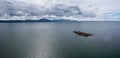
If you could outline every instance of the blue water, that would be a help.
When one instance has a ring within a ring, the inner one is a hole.
[[[120,22],[89,22],[71,23],[63,23],[43,22],[39,23],[0,23],[0,58],[120,58]],[[80,31],[90,33],[94,35],[95,36],[85,37],[79,36],[72,31]]]

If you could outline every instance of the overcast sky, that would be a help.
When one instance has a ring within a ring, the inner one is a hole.
[[[120,5],[120,0],[0,0],[0,17],[1,21],[3,19],[25,19],[29,17],[29,18],[48,17],[61,18],[77,20],[109,20],[107,21],[112,20],[120,20],[120,10],[119,3]]]

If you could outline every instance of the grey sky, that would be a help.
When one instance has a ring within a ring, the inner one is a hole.
[[[22,18],[29,15],[30,16],[38,17],[43,16],[48,16],[59,17],[71,19],[88,20],[109,20],[107,19],[112,20],[119,20],[120,16],[120,10],[119,3],[120,5],[120,0],[0,0],[0,11],[1,19],[5,18],[6,20],[6,16],[8,18],[15,19],[12,17],[16,16],[18,18],[22,16]],[[74,15],[71,15],[72,14]]]

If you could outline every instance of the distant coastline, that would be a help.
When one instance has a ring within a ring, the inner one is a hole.
[[[14,23],[27,22],[79,22],[75,20],[66,20],[62,19],[56,20],[51,20],[44,18],[43,18],[38,20],[34,20],[28,19],[30,20],[0,20],[0,23]]]

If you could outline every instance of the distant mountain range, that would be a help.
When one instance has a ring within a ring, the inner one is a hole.
[[[24,20],[0,20],[0,23],[3,23],[1,22],[6,23],[13,23],[26,22],[79,22],[75,20],[72,20],[63,19],[55,20],[51,20],[44,18],[37,20],[30,20],[32,19]]]

